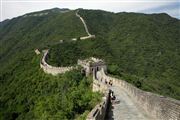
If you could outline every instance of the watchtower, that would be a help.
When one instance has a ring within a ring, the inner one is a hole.
[[[87,76],[91,74],[93,74],[93,70],[96,74],[96,71],[98,71],[102,69],[102,67],[105,71],[106,73],[107,67],[105,63],[102,59],[99,59],[92,57],[91,58],[83,60],[78,60],[78,65],[81,65],[84,69],[86,73],[86,77]]]

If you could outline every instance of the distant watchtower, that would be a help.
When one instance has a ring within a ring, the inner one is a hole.
[[[103,60],[92,57],[91,58],[83,60],[78,60],[78,65],[81,65],[84,69],[86,73],[86,77],[87,76],[94,73],[92,72],[95,71],[95,72],[101,70],[103,68],[106,73],[107,67],[104,61]]]

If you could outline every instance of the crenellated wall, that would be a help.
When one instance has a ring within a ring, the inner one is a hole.
[[[87,116],[87,120],[102,120],[105,118],[108,105],[109,105],[110,99],[108,86],[104,83],[111,81],[110,80],[116,85],[124,89],[129,95],[135,101],[138,106],[142,107],[145,111],[158,120],[180,120],[180,101],[170,98],[162,96],[152,93],[141,90],[130,84],[125,81],[108,76],[104,73],[104,69],[102,68],[101,70],[96,73],[93,74],[93,91],[99,91],[103,93],[104,97],[102,98],[102,102],[97,105],[92,110]],[[42,68],[45,73],[50,73],[48,74],[56,75],[60,73],[64,73],[73,69],[75,68],[73,67],[55,67],[48,64],[47,65],[46,59],[47,53],[48,55],[48,50],[45,50],[44,53],[43,57],[40,63],[40,67]],[[95,35],[91,35],[88,30],[87,26],[83,18],[79,15],[77,10],[76,15],[78,17],[79,17],[83,24],[86,32],[89,36],[80,37],[81,40],[92,38],[95,38]],[[83,67],[87,69],[90,69],[88,65],[85,64]],[[76,38],[72,38],[72,40],[76,41],[77,39]],[[78,61],[80,65],[84,63],[82,63]],[[37,55],[39,52],[35,51]],[[103,67],[106,68],[106,66]]]
[[[93,92],[100,91],[102,93],[103,93],[108,90],[108,86],[97,80],[93,80]]]
[[[47,65],[46,59],[47,53],[48,55],[48,50],[44,50],[44,54],[42,59],[40,63],[40,67],[42,68],[44,72],[50,74],[55,75],[59,74],[64,73],[73,69],[73,68],[72,66],[68,67],[58,67],[52,66],[48,64]],[[88,30],[87,26],[84,20],[78,13],[78,10],[76,13],[77,18],[78,17],[79,17],[83,24],[86,32],[88,35],[89,36],[85,36],[79,38],[82,40],[83,40],[91,38],[95,38],[95,35],[91,35]],[[73,41],[75,41],[78,39],[76,38],[72,38]],[[37,55],[37,51],[35,51],[36,53]],[[60,41],[63,42],[63,40]]]
[[[40,63],[40,67],[42,68],[44,72],[50,74],[55,75],[59,74],[64,73],[73,69],[72,65],[71,67],[55,67],[50,65],[46,62],[46,58],[48,53],[48,50],[45,50],[43,51],[44,53],[43,57]]]
[[[93,73],[94,70],[97,71],[101,69],[102,67],[105,71],[107,68],[107,67],[104,61],[103,60],[92,57],[89,58],[84,60],[80,60],[79,58],[78,63],[78,65],[82,66],[84,68],[86,75],[87,76]]]
[[[96,105],[91,111],[88,115],[86,119],[87,120],[104,120],[104,118],[105,118],[108,105],[109,105],[110,99],[109,91],[106,91],[104,94],[106,95],[102,98],[102,102]]]
[[[142,107],[145,111],[158,120],[180,120],[180,101],[170,98],[162,96],[149,92],[148,92],[141,90],[130,84],[125,81],[111,77],[110,77],[105,74],[103,68],[102,70],[97,72],[97,79],[100,80],[104,81],[108,81],[112,80],[113,82],[113,84],[115,84],[124,89],[131,97],[135,101],[138,106]]]
[[[102,93],[104,95],[102,99],[102,102],[96,105],[91,111],[88,115],[86,119],[87,120],[104,120],[104,119],[106,115],[108,106],[110,102],[110,92],[107,85],[97,79],[96,80],[95,72],[94,70],[93,79],[93,92],[97,92],[98,91]]]

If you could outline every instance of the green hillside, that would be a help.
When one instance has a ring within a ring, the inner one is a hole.
[[[78,58],[85,58],[93,56],[104,59],[108,66],[108,73],[113,76],[122,78],[127,81],[145,90],[171,97],[180,100],[180,85],[179,81],[180,69],[180,29],[180,21],[165,14],[152,14],[152,15],[132,13],[114,13],[96,10],[80,10],[79,13],[85,20],[91,34],[95,34],[97,38],[80,41],[71,41],[71,38],[78,38],[86,35],[82,22],[75,15],[75,11],[64,9],[55,9],[48,10],[31,13],[8,20],[4,21],[0,23],[0,82],[0,119],[6,120],[11,119],[54,119],[58,118],[65,119],[83,119],[100,99],[99,93],[92,93],[91,88],[92,80],[82,75],[79,69],[74,71],[69,72],[63,75],[53,76],[45,74],[40,68],[39,65],[42,55],[38,56],[34,52],[35,49],[43,50],[49,48],[51,53],[48,56],[48,63],[58,66],[76,65]],[[42,13],[41,17],[36,15]],[[60,40],[65,40],[61,44]]]
[[[53,44],[57,44],[60,40],[68,40],[74,37],[78,37],[81,36],[86,35],[83,24],[81,22],[78,17],[75,16],[75,11],[71,11],[64,13],[58,12],[58,9],[52,9],[48,11],[50,12],[46,15],[40,16],[39,17],[29,16],[25,17],[21,16],[8,21],[5,23],[1,23],[0,30],[0,42],[1,40],[0,49],[1,47],[0,56],[0,61],[2,65],[2,67],[6,66],[7,62],[7,61],[12,63],[11,58],[18,57],[20,53],[26,50],[31,50],[37,48],[44,48],[49,46]],[[32,14],[36,14],[41,12],[34,12],[36,13],[30,13]]]
[[[69,72],[63,75],[59,75],[55,77],[50,75],[45,74],[39,67],[40,60],[42,56],[39,56],[35,54],[34,50],[38,48],[38,49],[42,50],[60,42],[62,40],[67,41],[74,37],[85,36],[86,34],[83,25],[79,19],[75,15],[75,11],[62,12],[62,9],[53,9],[49,10],[43,11],[27,14],[26,17],[22,16],[13,19],[1,22],[0,31],[0,67],[1,65],[0,74],[0,120],[29,119],[84,119],[89,111],[100,101],[101,95],[92,92],[92,78],[87,78],[82,75],[79,70]],[[37,16],[27,16],[29,15],[44,13],[48,12],[48,15]]]
[[[108,72],[112,75],[122,78],[127,81],[139,87],[144,90],[175,98],[180,99],[179,77],[180,73],[180,28],[180,21],[164,13],[160,14],[152,14],[152,15],[133,13],[112,13],[103,11],[85,10],[80,10],[80,15],[86,20],[90,33],[96,35],[96,39],[92,40],[83,41],[79,41],[75,43],[65,43],[53,46],[50,51],[48,62],[51,64],[62,66],[66,66],[68,64],[75,64],[78,58],[84,58],[88,57],[93,56],[105,59],[108,65]],[[141,82],[141,86],[137,85]]]

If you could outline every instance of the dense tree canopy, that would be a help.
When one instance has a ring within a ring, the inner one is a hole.
[[[105,60],[108,66],[108,73],[113,76],[122,78],[142,89],[178,99],[180,99],[179,77],[180,73],[180,41],[179,37],[180,31],[180,21],[165,14],[152,14],[152,15],[132,13],[113,13],[96,10],[80,10],[79,13],[86,21],[88,27],[91,34],[95,34],[97,38],[80,41],[71,41],[71,38],[78,38],[86,35],[83,25],[77,16],[75,16],[75,11],[61,12],[61,9],[53,9],[45,11],[49,14],[40,16],[22,16],[1,22],[0,29],[0,67],[0,119],[47,119],[49,118],[56,119],[55,117],[63,119],[84,119],[88,113],[100,99],[99,93],[92,93],[91,88],[92,79],[82,75],[78,69],[55,77],[45,74],[39,67],[40,60],[42,56],[37,56],[34,52],[35,48],[41,50],[50,48],[50,52],[48,55],[48,63],[58,66],[67,66],[76,64],[78,59],[82,59],[93,56],[100,58]],[[64,40],[63,44],[60,40]],[[34,14],[43,12],[41,11]]]
[[[91,78],[87,78],[82,75],[79,70],[72,71],[67,73],[63,75],[54,76],[45,74],[40,68],[39,65],[41,57],[36,55],[34,52],[35,49],[43,50],[48,48],[54,44],[60,43],[61,40],[67,41],[72,38],[86,35],[84,28],[79,18],[75,16],[75,11],[71,11],[64,13],[58,12],[62,10],[54,9],[50,10],[46,10],[49,14],[43,16],[37,17],[31,16],[23,17],[23,16],[2,22],[0,28],[0,67],[1,65],[0,74],[0,119],[4,120],[19,119],[64,119],[84,119],[88,113],[99,101],[102,96],[97,93],[92,93],[92,82]],[[41,13],[42,12],[30,13],[33,14]]]
[[[19,119],[45,119],[49,118],[56,119],[54,118],[61,119],[67,119],[82,118],[83,120],[83,115],[86,116],[89,111],[101,100],[101,95],[98,93],[92,93],[92,78],[87,78],[81,74],[80,70],[74,70],[61,75],[55,76],[45,74],[39,67],[39,61],[40,57],[34,56],[31,60],[31,58],[24,60],[25,56],[23,56],[19,62],[18,66],[22,67],[16,67],[16,70],[11,72],[12,73],[7,72],[1,76],[1,80],[3,79],[8,81],[1,81],[0,88],[0,118],[5,120],[18,118]],[[31,54],[33,53],[28,53]]]
[[[154,14],[150,15],[133,13],[111,13],[103,11],[85,10],[80,10],[80,15],[86,20],[90,33],[96,35],[96,39],[89,40],[83,41],[79,41],[75,43],[71,43],[73,45],[69,45],[70,43],[66,43],[58,45],[51,47],[48,61],[52,64],[60,65],[65,66],[69,63],[74,64],[76,63],[78,58],[84,58],[92,56],[104,59],[108,65],[108,72],[112,75],[123,78],[125,80],[141,88],[141,89],[172,97],[179,99],[180,95],[179,83],[180,67],[180,41],[179,37],[180,31],[179,29],[180,25],[180,21],[165,14]]]

